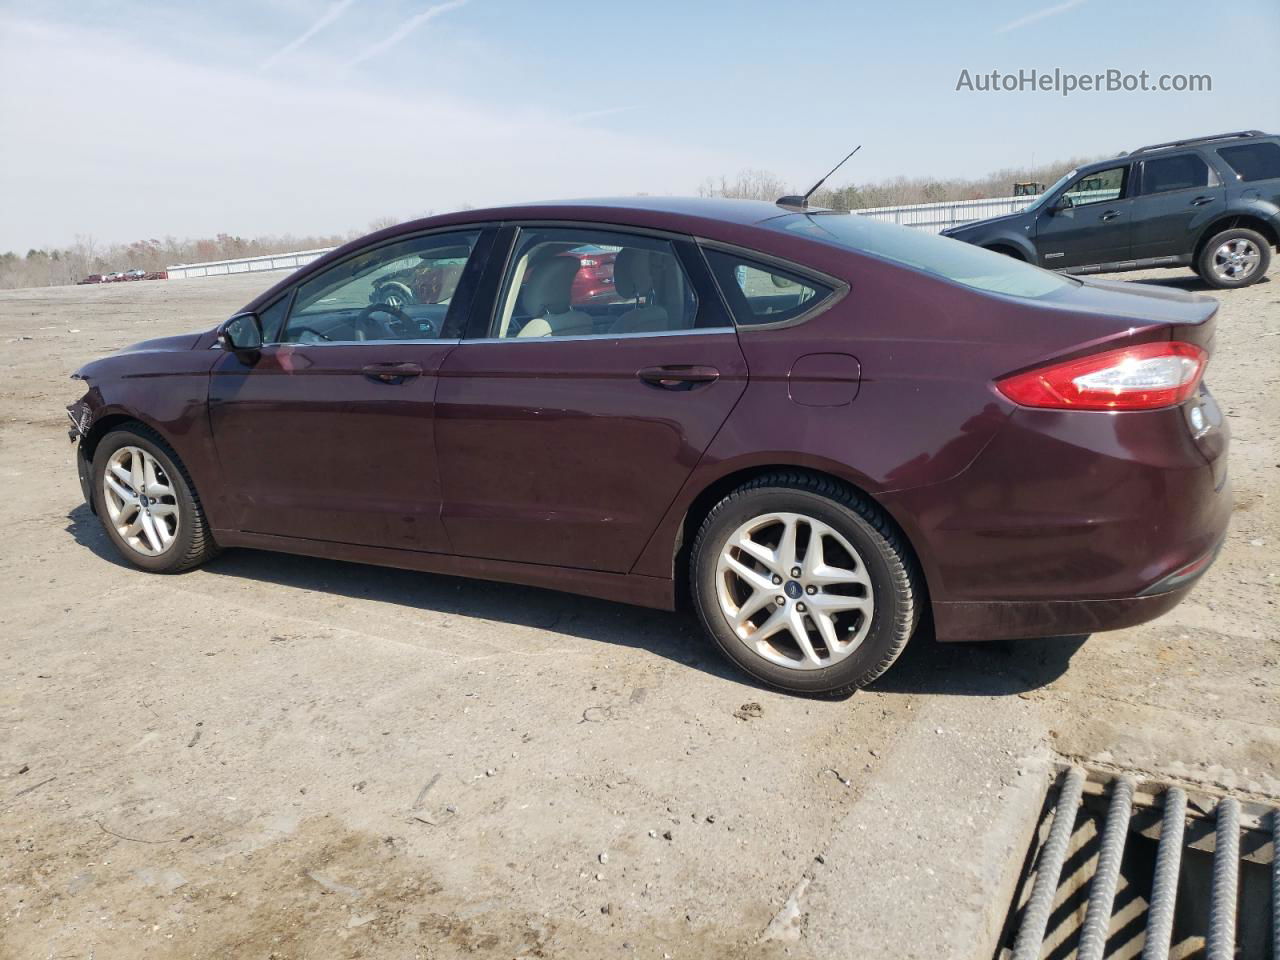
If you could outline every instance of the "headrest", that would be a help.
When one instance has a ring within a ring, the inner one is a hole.
[[[570,309],[573,281],[580,265],[576,257],[555,255],[538,260],[528,266],[531,274],[521,291],[520,300],[522,308],[530,317],[538,317],[547,314],[562,314]]]
[[[635,299],[640,296],[649,294],[653,288],[653,281],[649,251],[633,247],[625,247],[616,254],[614,265],[614,285],[616,293],[625,300]]]

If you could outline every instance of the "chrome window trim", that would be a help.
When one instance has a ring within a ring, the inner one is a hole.
[[[564,336],[520,337],[491,337],[466,339],[461,342],[467,344],[560,343],[582,341],[592,341],[597,342],[611,340],[644,338],[648,339],[702,335],[720,335],[736,333],[736,328],[730,326],[687,329],[668,331],[621,333],[615,334],[608,333]]]
[[[263,345],[262,349],[285,347],[303,347],[307,348],[316,347],[349,346],[446,345],[450,344],[455,345],[461,342],[460,338],[445,339],[382,339],[343,341],[329,340],[317,342],[279,341]]]

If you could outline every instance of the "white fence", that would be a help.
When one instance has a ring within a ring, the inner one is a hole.
[[[292,270],[312,262],[333,248],[323,248],[310,250],[229,260],[167,266],[168,279],[178,279],[277,270]]]
[[[866,208],[852,211],[858,215],[936,233],[947,227],[982,219],[1014,213],[1022,209],[1038,197],[1032,196],[1011,197],[939,202],[891,207]],[[167,268],[169,279],[176,279],[277,270],[292,270],[311,262],[333,248],[312,250],[214,262],[175,265]]]
[[[852,211],[858,215],[937,233],[948,227],[986,218],[1011,214],[1019,211],[1038,198],[1036,195],[1012,197],[939,202],[892,207],[867,208]]]

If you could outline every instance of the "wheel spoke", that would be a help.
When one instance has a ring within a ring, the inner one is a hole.
[[[111,473],[121,482],[128,485],[132,485],[132,475],[123,465],[117,462],[112,462],[109,468]]]
[[[799,522],[797,517],[793,515],[786,517],[783,522],[783,532],[776,551],[777,561],[779,568],[778,572],[784,576],[789,575],[791,568],[796,564],[796,548]]]
[[[751,539],[749,535],[739,537],[735,545],[742,551],[762,563],[772,571],[778,572],[779,563],[774,551]]]
[[[146,478],[143,463],[143,456],[141,452],[135,448],[130,457],[131,485],[134,491],[140,493],[145,491]]]
[[[815,623],[822,638],[828,649],[830,655],[835,655],[839,648],[839,641],[833,618],[827,613],[820,610],[815,610],[810,617]]]
[[[792,635],[804,656],[814,666],[820,665],[821,661],[814,648],[807,631],[805,621],[805,615],[792,607],[788,620],[788,626]]]
[[[828,614],[852,610],[865,610],[869,604],[868,598],[860,596],[851,596],[827,593],[818,593],[807,598],[807,602],[813,609]]]
[[[770,595],[764,591],[757,591],[751,594],[739,607],[735,616],[735,625],[739,631],[746,625],[750,618],[771,601]]]
[[[134,493],[123,486],[112,476],[104,476],[105,483],[120,500],[122,505],[137,504],[137,498]]]
[[[151,550],[157,553],[161,552],[163,548],[159,534],[156,529],[156,526],[149,514],[144,511],[140,515],[140,521],[142,528],[143,535],[148,546]]]
[[[179,512],[176,504],[162,503],[153,503],[150,508],[151,515],[158,518],[173,516]]]
[[[723,564],[755,591],[773,590],[773,584],[771,578],[752,569],[745,564],[730,555],[724,555]]]
[[[769,638],[788,625],[789,621],[789,615],[786,607],[777,607],[767,620],[749,635],[752,641],[762,641]]]

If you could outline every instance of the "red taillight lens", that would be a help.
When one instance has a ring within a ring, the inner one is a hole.
[[[1086,410],[1146,410],[1176,405],[1189,397],[1196,390],[1209,356],[1201,347],[1190,343],[1164,341],[1147,343],[1091,355],[1025,372],[997,381],[996,386],[1006,397],[1024,406],[1044,408]]]

